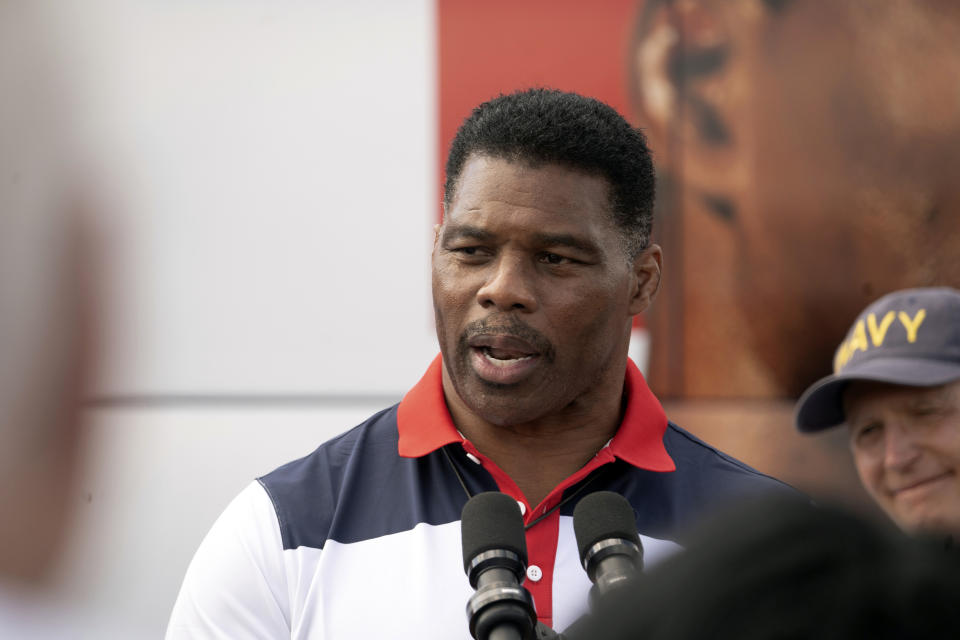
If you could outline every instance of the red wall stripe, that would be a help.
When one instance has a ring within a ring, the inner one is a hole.
[[[469,0],[437,0],[439,109],[438,154],[438,185],[442,188],[447,151],[458,127],[475,105],[499,94],[533,86],[545,86],[572,91],[599,98],[630,118],[626,87],[626,55],[637,8],[637,0],[604,0],[600,3],[580,0],[491,0],[480,2]]]

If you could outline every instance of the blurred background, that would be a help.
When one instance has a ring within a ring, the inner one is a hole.
[[[81,466],[66,494],[75,519],[55,582],[55,594],[91,637],[156,637],[161,635],[187,564],[206,531],[232,497],[255,477],[299,456],[402,397],[437,352],[428,284],[432,226],[439,220],[443,162],[454,131],[473,106],[497,94],[529,86],[550,86],[589,94],[609,103],[647,132],[660,176],[655,238],[665,249],[664,280],[659,299],[637,326],[632,351],[674,421],[721,449],[819,498],[870,509],[851,468],[843,432],[802,439],[792,429],[792,403],[807,384],[830,372],[833,350],[860,309],[883,293],[908,286],[960,283],[960,183],[955,176],[960,154],[960,18],[952,2],[794,0],[552,1],[382,0],[66,0],[2,4],[7,20],[21,21],[31,47],[43,51],[58,85],[57,99],[76,154],[85,202],[97,219],[95,363],[85,385]],[[18,89],[0,86],[4,100]]]

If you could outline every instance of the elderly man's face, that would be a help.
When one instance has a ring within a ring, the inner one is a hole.
[[[939,387],[923,388],[861,382],[852,383],[843,397],[854,460],[864,486],[882,508],[905,530],[950,533],[960,536],[960,380]]]
[[[637,263],[649,265],[638,270],[623,251],[620,232],[612,220],[607,180],[552,165],[533,167],[496,158],[473,156],[464,166],[450,210],[438,231],[433,256],[433,294],[438,337],[447,375],[458,395],[474,414],[495,425],[526,423],[579,405],[588,410],[593,391],[623,374],[632,316],[640,312],[649,300],[637,291],[656,286],[651,271],[659,278],[659,248],[651,247]]]

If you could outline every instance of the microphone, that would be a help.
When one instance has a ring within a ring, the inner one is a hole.
[[[632,507],[627,500],[617,493],[605,491],[588,494],[574,508],[574,529],[581,561],[593,585],[590,593],[591,605],[595,605],[598,598],[629,584],[638,577],[643,565],[643,555]]]
[[[477,640],[531,640],[536,622],[536,613],[532,596],[520,583],[525,575],[527,556],[523,520],[517,502],[506,494],[495,492],[479,493],[468,501],[462,510],[461,522],[464,569],[475,592],[468,601],[466,609],[471,635]]]

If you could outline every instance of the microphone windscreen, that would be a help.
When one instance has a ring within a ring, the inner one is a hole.
[[[574,510],[574,529],[581,561],[583,560],[587,551],[600,540],[611,538],[622,538],[640,544],[633,508],[627,500],[619,494],[607,491],[590,493],[578,502]]]
[[[518,503],[508,495],[497,492],[484,492],[474,496],[464,506],[461,516],[461,533],[465,573],[471,561],[480,553],[493,549],[506,549],[518,554],[524,567],[528,563],[523,520]]]

